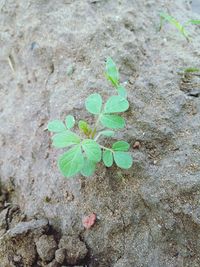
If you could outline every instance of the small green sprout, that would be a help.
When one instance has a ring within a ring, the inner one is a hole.
[[[187,26],[191,24],[194,25],[200,25],[200,20],[197,20],[191,19],[187,21],[183,24],[182,24],[172,16],[166,13],[162,12],[160,14],[160,21],[159,32],[162,28],[164,20],[165,21],[169,22],[172,25],[176,27],[176,28],[185,39],[189,42],[190,40],[189,35],[185,28]]]
[[[170,24],[174,25],[181,34],[185,37],[187,41],[189,41],[189,37],[187,31],[186,31],[184,26],[173,17],[166,13],[162,13],[164,12],[160,13],[160,25],[159,30],[161,30],[164,21],[168,21]]]
[[[180,75],[185,76],[190,75],[194,75],[199,76],[200,74],[199,75],[200,71],[200,68],[194,67],[190,67],[186,68],[177,72],[179,76]]]
[[[191,67],[184,69],[184,72],[187,73],[195,73],[200,72],[200,69],[195,67]]]
[[[94,174],[97,164],[102,160],[106,167],[111,167],[115,163],[119,167],[123,169],[129,169],[132,165],[133,161],[131,155],[128,151],[131,146],[126,142],[121,140],[113,143],[111,147],[102,146],[99,141],[101,136],[108,137],[113,137],[116,130],[121,129],[125,127],[125,121],[123,117],[118,114],[128,110],[129,106],[126,90],[119,82],[119,74],[115,64],[111,58],[108,58],[106,64],[106,74],[107,80],[111,82],[116,89],[117,95],[110,96],[104,104],[101,95],[97,93],[93,93],[86,98],[85,105],[87,111],[96,117],[96,122],[94,126],[89,125],[86,121],[80,120],[78,123],[79,134],[72,130],[75,126],[75,118],[71,115],[66,116],[65,123],[59,120],[54,120],[48,123],[48,131],[55,133],[52,137],[52,143],[55,148],[69,148],[66,152],[59,157],[58,164],[59,169],[65,177],[71,177],[80,173],[84,176],[90,176]]]
[[[194,25],[200,25],[200,20],[197,20],[192,19],[188,20],[185,24],[184,22],[184,26],[191,24]]]
[[[108,81],[112,82],[111,83],[116,89],[119,95],[125,98],[127,98],[127,93],[125,87],[121,84],[119,82],[119,73],[117,68],[115,64],[112,59],[112,58],[109,57],[107,60],[106,65],[106,71],[105,75]]]

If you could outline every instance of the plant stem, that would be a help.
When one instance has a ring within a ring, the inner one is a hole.
[[[93,140],[97,131],[97,127],[100,119],[101,114],[100,113],[95,124],[94,129],[91,134],[91,137]]]
[[[96,142],[101,135],[101,133],[98,133],[96,137],[94,139]]]
[[[112,152],[113,154],[114,151],[112,149],[105,147],[101,145],[98,145],[103,149],[108,150]]]

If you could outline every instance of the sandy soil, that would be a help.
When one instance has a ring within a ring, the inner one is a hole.
[[[200,136],[200,76],[177,74],[189,67],[199,67],[200,45],[200,26],[188,26],[191,42],[187,42],[172,25],[166,24],[159,33],[159,11],[169,12],[182,23],[192,18],[198,20],[198,1],[193,1],[193,12],[189,1],[155,0],[59,0],[0,0],[0,62],[1,66],[0,79],[0,172],[1,185],[0,206],[0,261],[2,267],[23,266],[43,266],[136,267],[200,267]],[[73,114],[77,119],[84,118],[90,120],[90,115],[84,110],[84,99],[91,93],[97,91],[105,97],[110,95],[111,89],[104,77],[105,58],[112,57],[119,67],[121,79],[127,86],[130,109],[125,115],[127,123],[125,130],[118,133],[116,140],[123,138],[130,143],[135,165],[129,170],[123,171],[115,167],[108,169],[100,165],[95,175],[87,179],[80,176],[67,180],[59,172],[56,165],[56,159],[61,152],[51,146],[50,136],[46,129],[49,120],[57,118],[63,119],[68,114]],[[83,217],[93,213],[97,214],[97,221],[91,229],[86,230],[82,223]],[[132,149],[136,140],[141,143],[140,149]]]

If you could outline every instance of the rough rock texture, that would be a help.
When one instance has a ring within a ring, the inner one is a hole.
[[[50,236],[44,235],[42,235],[36,242],[36,244],[37,252],[41,259],[46,262],[49,262],[54,259],[55,255],[56,247],[57,249],[57,244],[55,240],[53,235],[48,235]]]
[[[59,241],[60,236],[75,232],[90,253],[79,264],[92,267],[200,267],[200,115],[199,94],[189,93],[200,88],[200,77],[189,77],[190,83],[176,73],[188,67],[199,67],[200,26],[187,26],[192,39],[189,44],[175,29],[167,23],[158,33],[159,11],[169,12],[182,22],[192,18],[198,18],[198,14],[192,13],[189,1],[181,0],[174,1],[170,0],[59,0],[0,0],[0,66],[0,178],[9,195],[0,199],[0,260],[2,267],[19,266],[46,266],[38,257],[35,241],[39,236],[33,224],[28,222],[46,217],[54,231],[46,234],[55,236]],[[112,56],[120,68],[121,81],[127,84],[130,105],[130,109],[125,115],[127,122],[126,129],[117,135],[116,139],[124,138],[134,145],[137,140],[140,144],[140,149],[132,149],[135,164],[131,170],[123,171],[114,167],[107,169],[100,165],[95,175],[91,178],[86,179],[80,176],[75,179],[65,180],[56,168],[56,159],[60,152],[51,147],[50,136],[46,129],[48,121],[55,118],[64,118],[66,114],[73,114],[77,118],[92,120],[84,108],[84,100],[89,94],[98,90],[105,98],[112,92],[111,87],[104,78],[104,61],[107,56]],[[82,224],[82,218],[92,213],[97,214],[98,221],[91,229],[85,230]],[[12,211],[12,204],[20,209]],[[53,260],[52,265],[58,264]]]
[[[55,259],[58,263],[62,264],[64,262],[66,257],[64,256],[66,256],[66,252],[64,248],[58,248],[60,249],[56,250],[55,255]]]
[[[85,259],[88,253],[88,250],[84,242],[83,242],[76,236],[66,236],[64,235],[60,240],[59,244],[59,248],[64,249],[65,251],[65,260],[68,264],[73,265],[77,264]]]
[[[33,220],[29,222],[24,222],[18,223],[16,227],[10,229],[0,237],[0,255],[2,266],[23,266],[27,267],[32,266],[36,262],[37,256],[36,247],[33,241],[36,236],[40,236],[44,232],[48,231],[48,220]]]

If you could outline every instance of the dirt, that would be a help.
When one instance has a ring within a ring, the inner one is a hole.
[[[172,14],[182,23],[192,18],[198,19],[198,1],[192,1],[146,0],[62,0],[58,1],[48,0],[0,0],[0,62],[1,66],[0,79],[0,176],[1,183],[0,198],[0,267],[22,266],[29,267],[45,266],[58,267],[64,266],[98,267],[199,267],[200,263],[200,135],[199,77],[191,75],[187,79],[177,73],[189,67],[199,67],[200,26],[187,26],[191,37],[190,43],[186,41],[172,25],[165,24],[159,33],[159,12],[163,11]],[[123,138],[130,143],[135,165],[129,170],[124,171],[114,167],[107,169],[100,164],[95,175],[89,178],[80,176],[67,180],[59,172],[56,165],[56,159],[61,152],[51,146],[50,135],[46,129],[48,121],[54,119],[64,119],[67,114],[72,114],[78,119],[92,120],[84,108],[84,100],[91,92],[99,92],[105,98],[113,93],[104,76],[105,59],[108,55],[112,57],[119,67],[122,83],[126,84],[130,108],[125,115],[127,128],[116,135],[115,140]],[[85,229],[82,222],[83,218],[94,213],[98,216],[95,224],[89,229]]]

